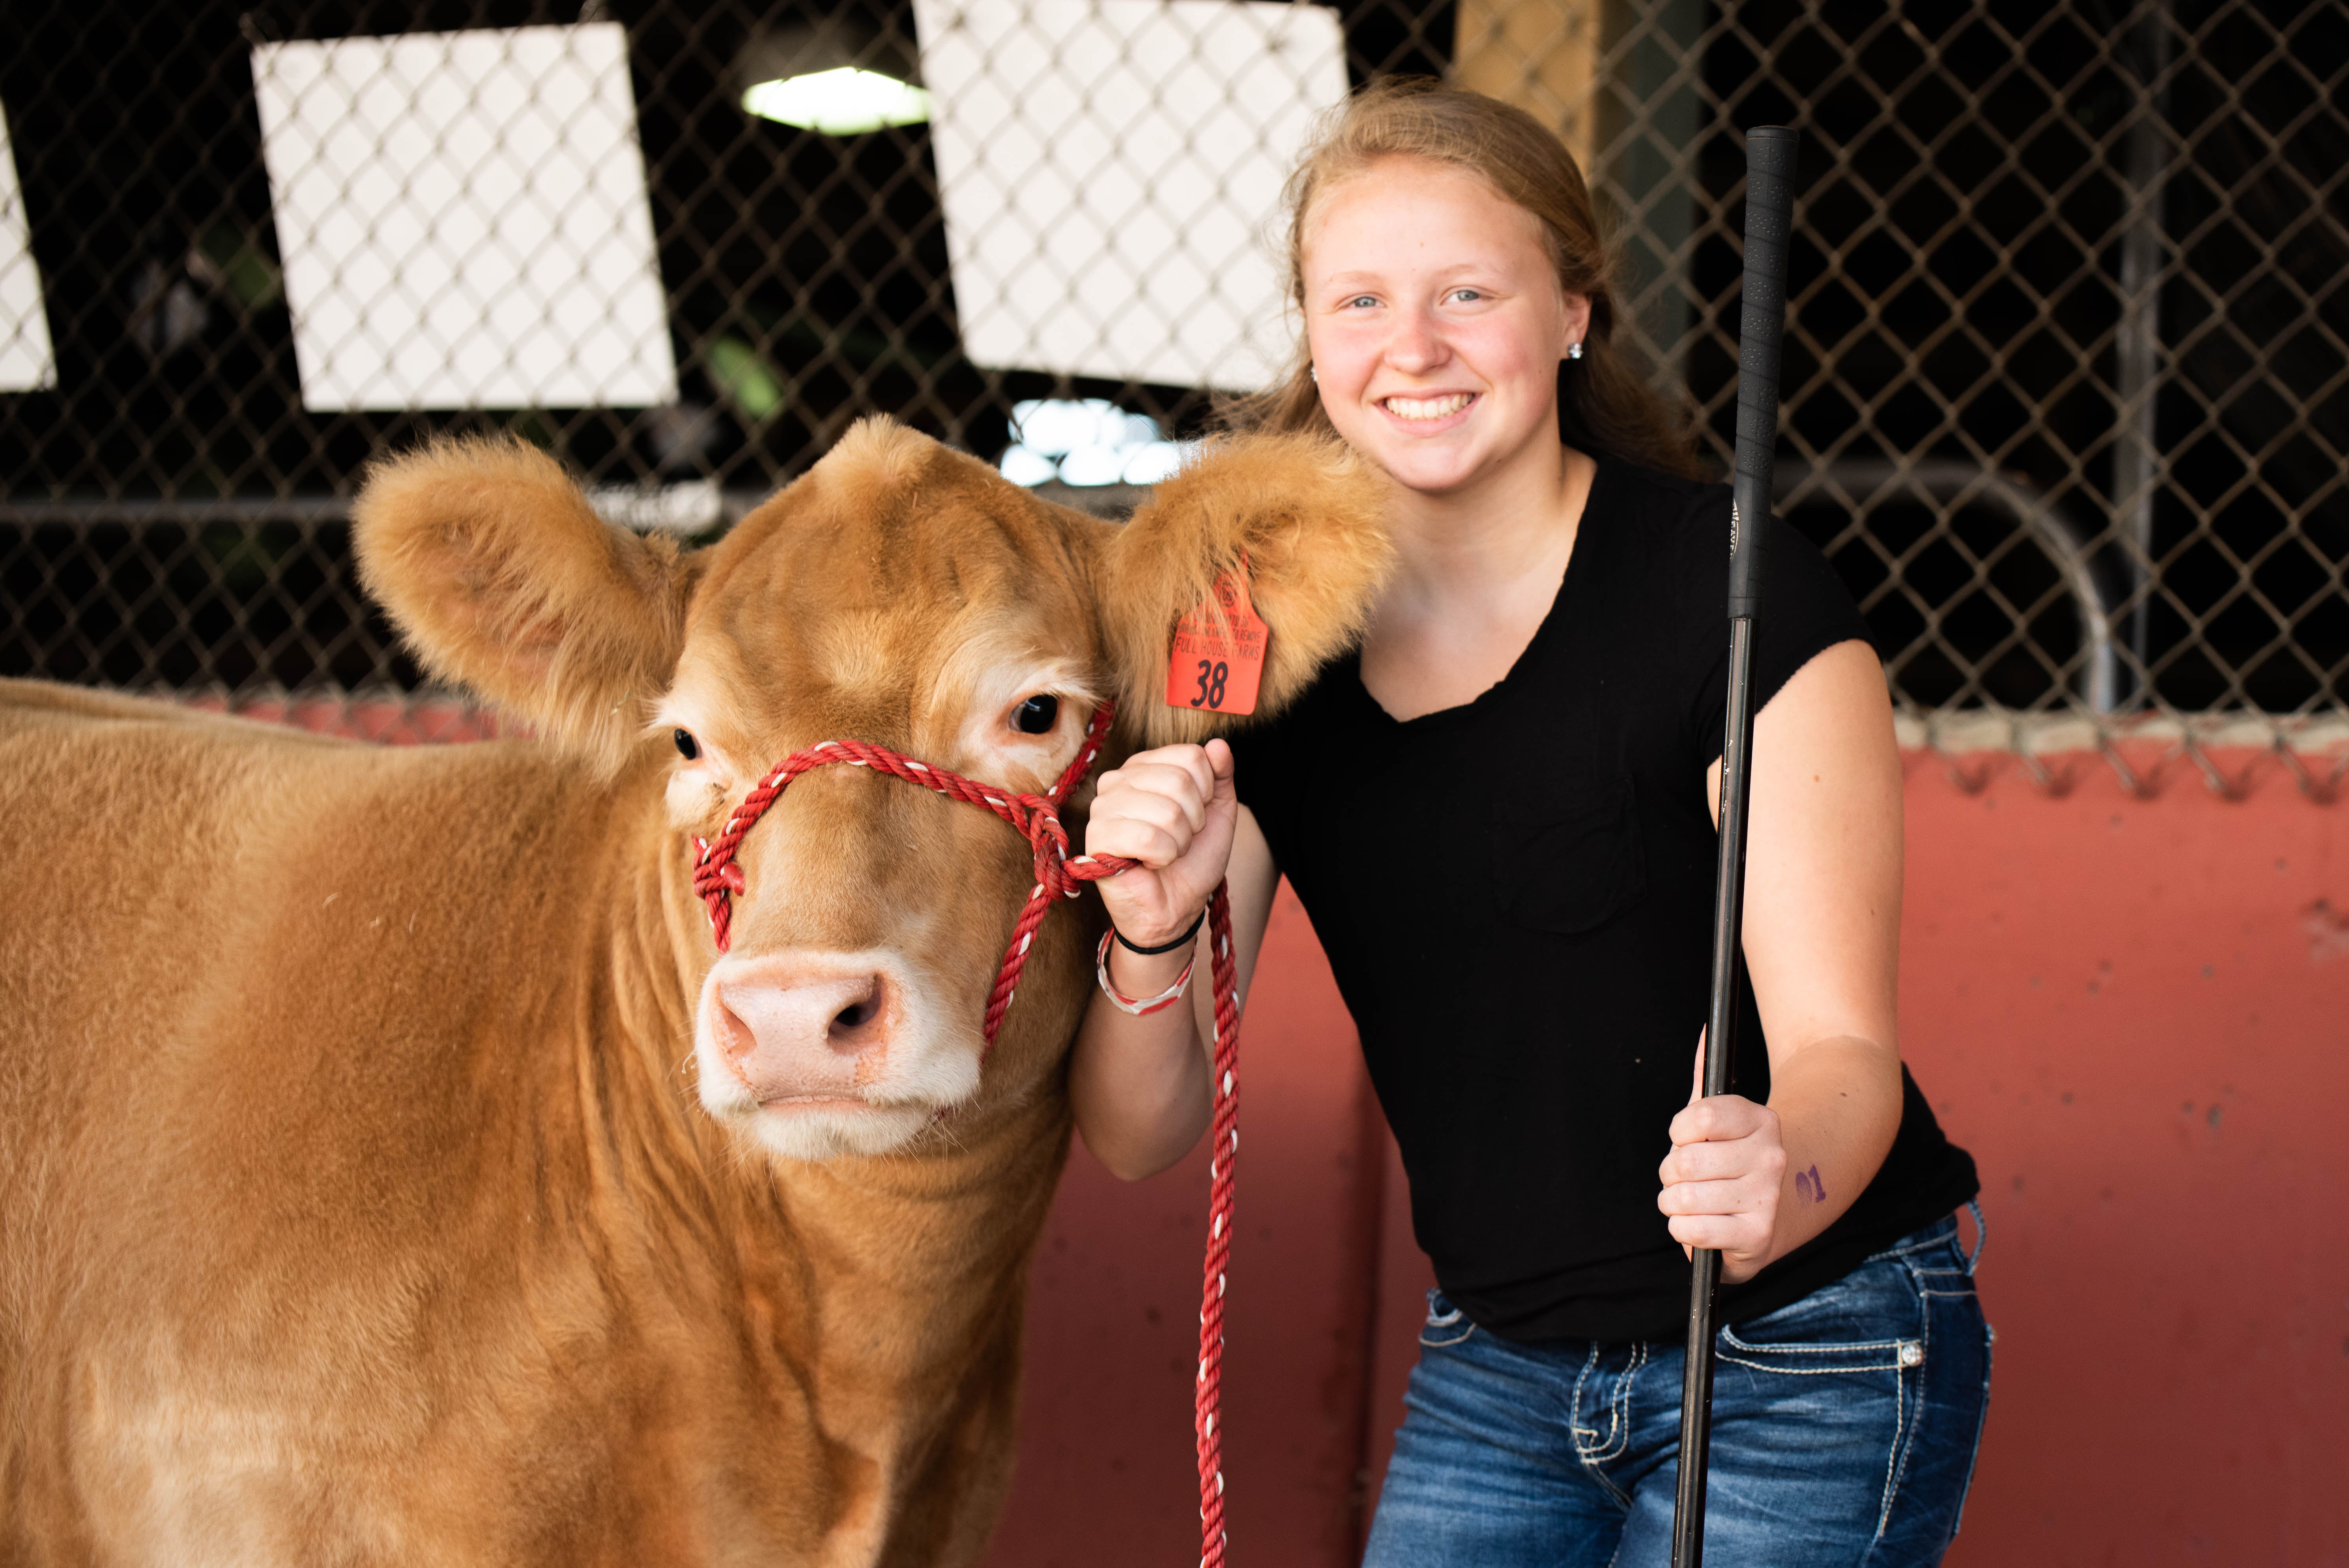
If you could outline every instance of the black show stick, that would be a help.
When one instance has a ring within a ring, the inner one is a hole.
[[[1702,1091],[1708,1098],[1728,1093],[1732,1075],[1753,733],[1752,672],[1754,627],[1759,611],[1765,521],[1770,513],[1778,409],[1778,388],[1797,133],[1784,127],[1757,127],[1748,131],[1745,234],[1728,610],[1730,642],[1711,994]],[[1692,1262],[1672,1556],[1673,1568],[1701,1568],[1713,1377],[1713,1342],[1721,1255],[1716,1250],[1698,1250]]]

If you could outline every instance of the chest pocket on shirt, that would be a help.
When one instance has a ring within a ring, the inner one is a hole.
[[[1623,774],[1612,784],[1561,796],[1543,806],[1511,802],[1497,812],[1491,832],[1491,887],[1501,915],[1528,929],[1566,935],[1591,930],[1635,905],[1646,890],[1644,858],[1630,777]]]

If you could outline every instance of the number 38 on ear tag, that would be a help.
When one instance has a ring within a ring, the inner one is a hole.
[[[1182,617],[1175,625],[1165,692],[1167,705],[1225,713],[1247,715],[1254,711],[1268,642],[1268,628],[1251,607],[1245,564],[1216,577],[1210,599]]]

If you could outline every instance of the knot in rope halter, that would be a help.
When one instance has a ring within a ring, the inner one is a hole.
[[[1114,704],[1104,701],[1095,710],[1075,759],[1043,795],[1004,790],[913,759],[888,748],[856,741],[827,741],[791,754],[753,786],[714,839],[694,838],[692,889],[705,902],[717,951],[730,951],[732,895],[746,891],[746,878],[737,858],[741,840],[800,775],[838,763],[871,769],[992,812],[1029,839],[1033,854],[1034,885],[1018,919],[988,1002],[983,1023],[981,1066],[990,1056],[1038,928],[1055,899],[1077,897],[1082,883],[1115,877],[1138,863],[1118,856],[1071,856],[1060,810],[1090,773],[1114,718]],[[1213,1143],[1210,1220],[1200,1318],[1200,1363],[1195,1397],[1195,1427],[1201,1501],[1203,1568],[1222,1568],[1225,1544],[1219,1416],[1224,1307],[1236,1179],[1237,997],[1226,886],[1219,881],[1207,909],[1214,994]]]

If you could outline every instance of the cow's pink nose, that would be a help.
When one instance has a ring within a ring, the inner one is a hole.
[[[714,1024],[729,1064],[760,1103],[854,1096],[884,1074],[898,1016],[887,978],[868,969],[838,966],[819,959],[786,955],[741,964],[717,985]]]

